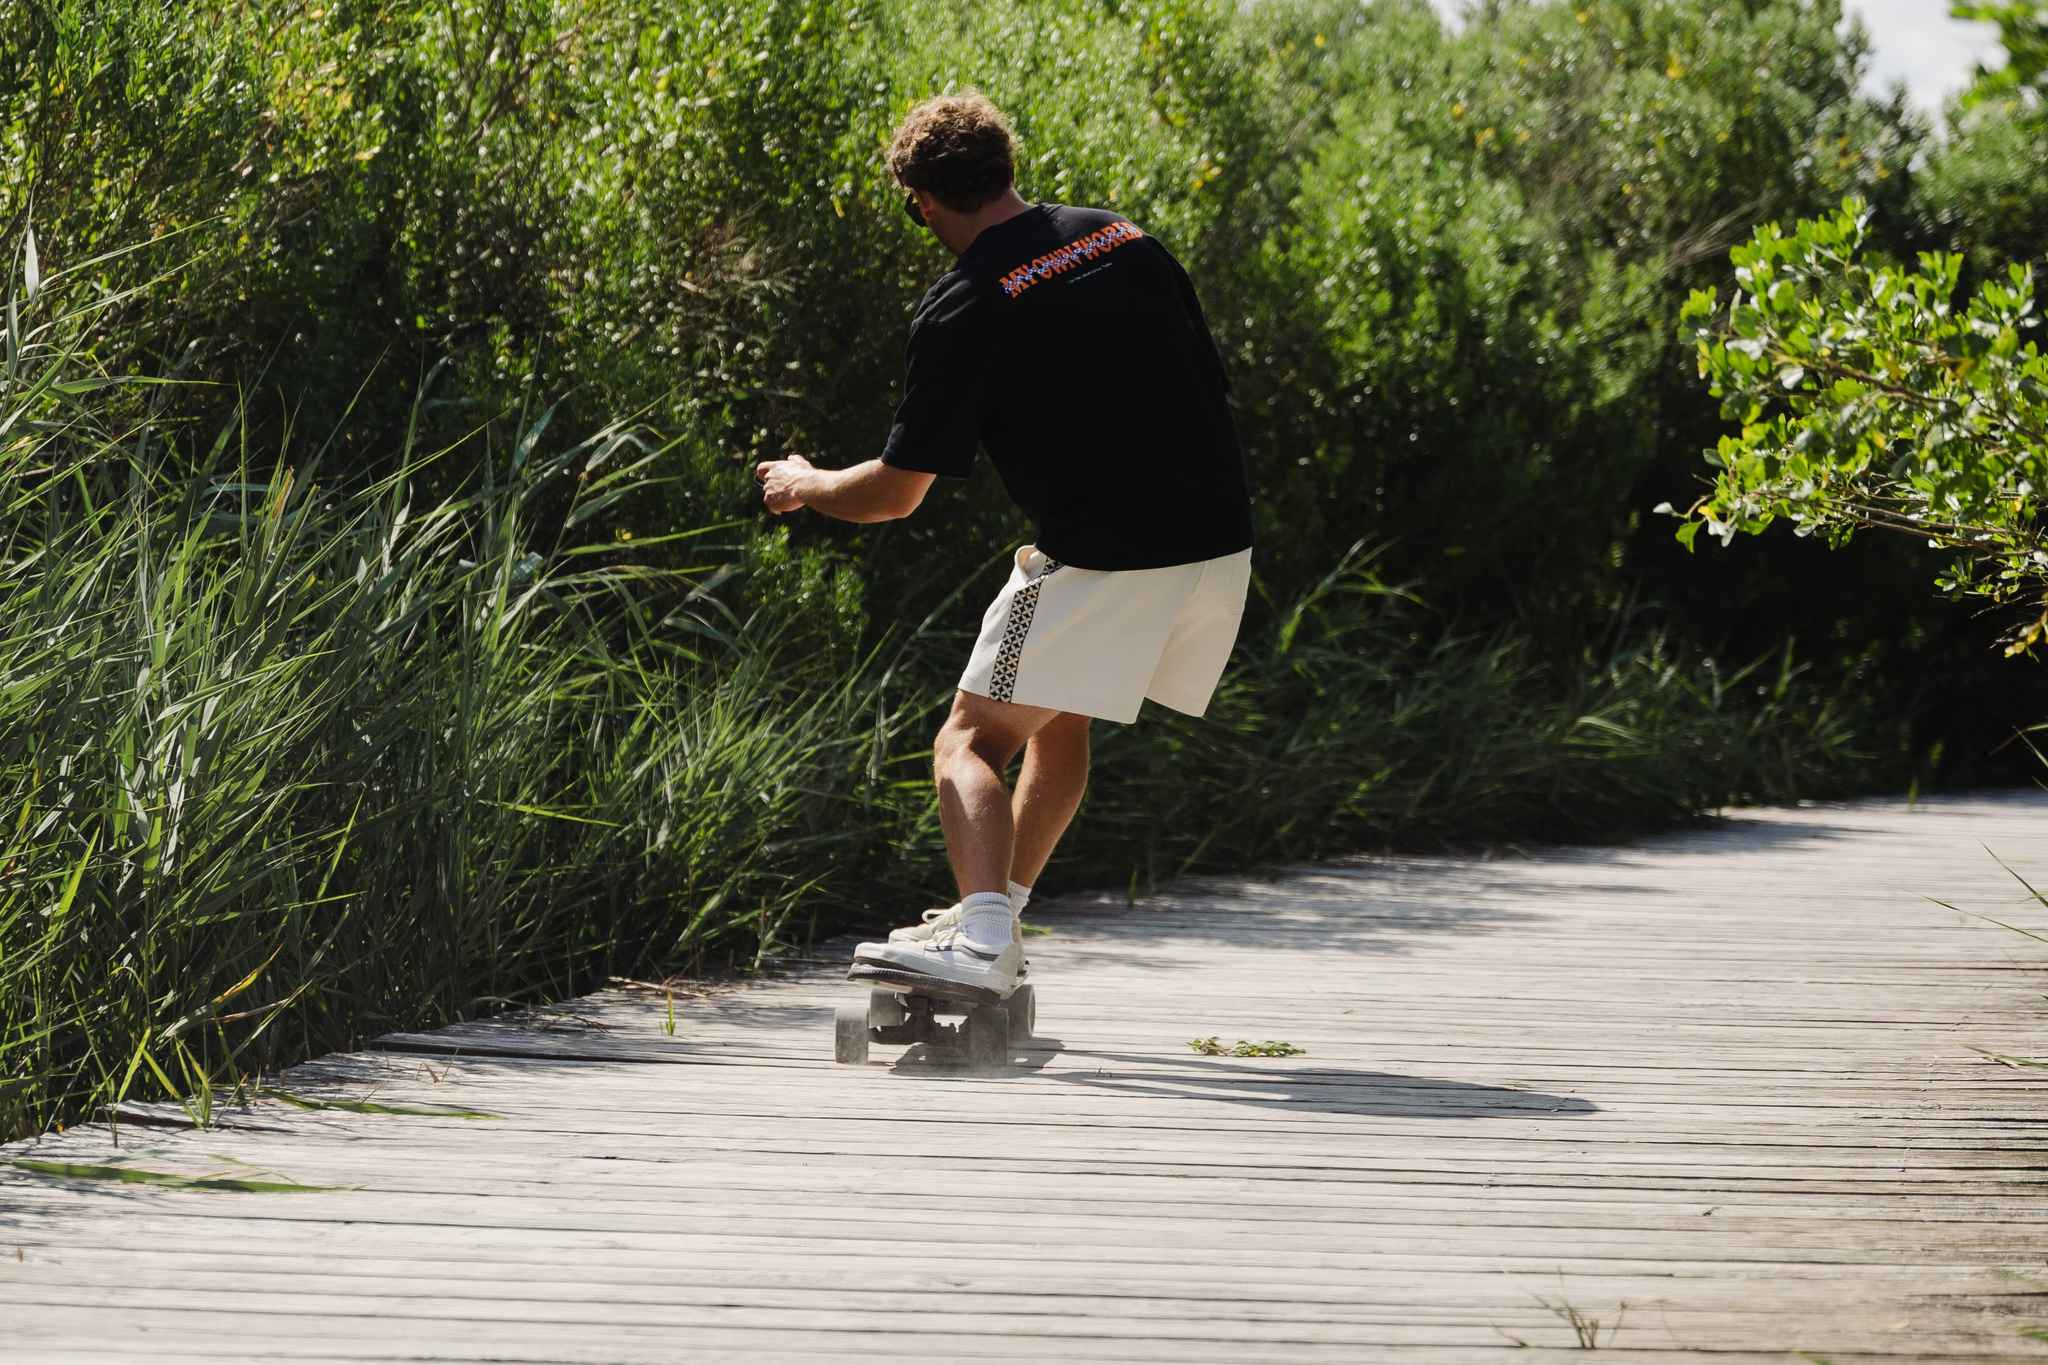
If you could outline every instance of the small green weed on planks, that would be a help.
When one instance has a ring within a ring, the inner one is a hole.
[[[1208,1056],[1259,1057],[1278,1057],[1304,1055],[1306,1050],[1287,1041],[1268,1040],[1261,1042],[1241,1040],[1226,1048],[1216,1036],[1189,1040],[1188,1045],[1195,1053]]]

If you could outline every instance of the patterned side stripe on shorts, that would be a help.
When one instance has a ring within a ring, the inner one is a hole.
[[[994,700],[1009,703],[1013,698],[1022,646],[1034,618],[1040,589],[1045,580],[1061,567],[1059,562],[1048,558],[1045,570],[1013,597],[1008,620],[991,672],[991,694]]]

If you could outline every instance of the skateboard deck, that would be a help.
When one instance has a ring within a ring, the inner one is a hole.
[[[912,995],[927,996],[936,1001],[955,1002],[970,1006],[1003,1004],[1010,996],[985,987],[952,982],[908,970],[857,961],[849,970],[848,981]]]

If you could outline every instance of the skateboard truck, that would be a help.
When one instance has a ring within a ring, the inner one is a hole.
[[[924,1043],[964,1054],[973,1065],[991,1067],[1007,1064],[1012,1050],[1030,1042],[1035,1024],[1035,991],[1030,984],[1019,985],[1006,997],[984,988],[937,980],[925,975],[858,963],[849,972],[849,980],[872,987],[866,1001],[841,1005],[835,1012],[835,1062],[860,1065],[868,1060],[870,1043],[905,1045]],[[959,1024],[940,1023],[939,1015],[961,1016]]]

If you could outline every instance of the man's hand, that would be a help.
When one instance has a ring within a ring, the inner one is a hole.
[[[814,466],[802,455],[791,455],[779,460],[758,463],[754,475],[762,487],[764,505],[771,514],[782,515],[804,506],[805,500],[799,491],[802,481],[814,472]]]
[[[858,523],[873,523],[905,517],[915,510],[935,478],[933,474],[889,467],[877,459],[838,470],[816,470],[804,456],[792,455],[779,460],[760,462],[754,473],[762,487],[764,504],[771,514],[782,515],[803,506],[831,518]]]

